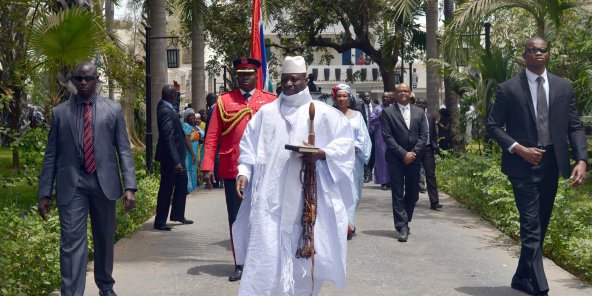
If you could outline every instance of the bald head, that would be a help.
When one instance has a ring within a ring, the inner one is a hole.
[[[96,66],[93,62],[89,61],[84,61],[80,63],[75,67],[75,73],[82,72],[87,72],[92,74],[96,76],[97,74],[97,70]]]
[[[524,44],[525,51],[529,49],[531,43],[540,42],[542,42],[546,44],[547,43],[545,39],[542,37],[538,36],[534,36],[530,38],[529,38]]]
[[[97,81],[97,69],[95,64],[89,61],[85,61],[80,63],[76,66],[72,77],[72,81],[77,89],[77,94],[81,97],[85,99],[89,99],[96,91]]]
[[[174,105],[176,103],[177,99],[177,93],[178,93],[176,89],[173,85],[168,84],[164,86],[163,86],[161,95],[162,99],[167,101]]]

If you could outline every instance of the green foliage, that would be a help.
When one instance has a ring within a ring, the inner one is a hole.
[[[592,16],[585,10],[580,11],[575,11],[566,17],[568,21],[559,31],[554,41],[551,46],[552,51],[549,66],[550,71],[573,82],[574,89],[577,100],[577,107],[581,114],[592,114],[592,41],[589,37],[590,31],[589,29],[592,25]]]
[[[47,139],[47,132],[40,129],[35,129],[22,134],[13,143],[11,148],[0,148],[0,166],[2,182],[0,186],[0,225],[4,226],[0,230],[0,295],[46,295],[60,286],[59,260],[59,216],[55,207],[51,212],[47,222],[43,221],[36,212],[38,176]],[[158,175],[146,175],[141,152],[134,155],[137,170],[138,188],[136,195],[136,208],[128,213],[123,213],[122,201],[117,202],[117,225],[115,240],[128,236],[154,214],[159,183]],[[11,149],[17,149],[25,159],[23,169],[19,171],[10,169],[12,159]],[[93,250],[91,228],[89,219],[87,231],[89,239],[89,260],[92,260]]]
[[[206,70],[211,74],[218,74],[224,65],[231,69],[232,61],[238,57],[249,55],[250,41],[250,3],[253,1],[245,0],[230,1],[218,0],[214,0],[208,8],[204,21],[205,29],[205,37],[207,42],[213,50],[218,59],[212,59],[206,63]]]
[[[60,286],[59,257],[59,241],[60,233],[59,218],[57,210],[52,210],[47,221],[43,221],[36,212],[36,207],[25,211],[14,205],[6,205],[0,212],[0,240],[0,295],[46,295]],[[117,227],[115,235],[116,240],[130,235],[141,225],[154,214],[158,185],[158,176],[149,175],[139,179],[136,195],[136,208],[129,213],[123,213],[122,202],[117,201]],[[92,260],[93,249],[90,222],[89,218],[87,231],[89,239],[89,260]]]
[[[4,226],[0,230],[0,295],[42,295],[54,290],[60,283],[59,260],[59,218],[54,210],[47,222],[43,222],[34,210],[24,212],[14,206],[5,206],[0,213],[0,225]]]
[[[160,183],[157,175],[147,175],[140,179],[139,180],[136,195],[136,207],[131,212],[125,213],[123,211],[123,207],[121,202],[118,203],[117,208],[117,228],[115,236],[116,240],[130,235],[147,220],[155,214],[156,202],[156,197]]]
[[[100,42],[105,37],[104,26],[102,22],[102,18],[84,8],[72,8],[55,14],[45,15],[36,23],[31,32],[29,41],[33,55],[40,60],[47,69],[52,70],[67,66],[72,67],[81,61],[90,59],[94,53],[95,54]]]
[[[511,186],[507,178],[500,170],[499,157],[489,157],[466,154],[457,158],[449,157],[439,161],[437,167],[437,175],[440,188],[449,194],[468,208],[477,212],[499,229],[514,239],[519,239],[519,215],[517,211]],[[544,247],[544,254],[551,258],[559,265],[588,282],[592,282],[592,214],[592,203],[590,199],[591,184],[577,189],[570,187],[567,180],[561,180],[550,225],[547,234]]]
[[[15,134],[8,129],[2,130],[0,128],[0,133],[5,132],[10,133],[14,139],[11,143],[9,148],[3,148],[4,153],[8,153],[12,154],[12,150],[18,151],[21,158],[21,162],[22,168],[16,169],[11,168],[12,158],[4,157],[0,160],[0,168],[4,169],[1,175],[3,181],[0,185],[0,207],[4,206],[13,205],[18,208],[23,209],[29,208],[36,203],[38,176],[41,166],[41,161],[47,140],[47,132],[41,129],[38,128]]]

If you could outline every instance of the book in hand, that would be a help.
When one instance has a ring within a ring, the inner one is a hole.
[[[316,147],[312,146],[303,146],[286,144],[285,147],[285,149],[293,151],[300,153],[315,153],[319,151],[320,149]]]

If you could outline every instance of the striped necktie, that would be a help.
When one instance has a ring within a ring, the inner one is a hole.
[[[90,174],[94,173],[96,170],[96,166],[94,152],[93,137],[92,114],[92,108],[90,102],[86,100],[85,104],[84,119],[84,135],[83,139],[84,163],[85,170]]]

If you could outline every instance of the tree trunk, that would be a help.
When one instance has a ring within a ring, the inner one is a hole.
[[[192,24],[192,60],[191,91],[192,96],[191,101],[193,107],[196,112],[199,110],[206,108],[205,96],[206,98],[205,89],[205,41],[204,12],[194,3],[198,0],[194,0],[193,10],[194,8],[194,16]]]
[[[438,0],[428,0],[425,5],[426,21],[426,59],[434,59],[438,58],[438,44],[437,40],[438,20]],[[432,64],[427,64],[427,87],[426,94],[428,106],[427,110],[431,112],[435,112],[440,104],[439,99],[440,82],[438,72],[438,67]]]
[[[11,88],[13,92],[12,96],[12,100],[10,103],[9,113],[10,117],[10,130],[12,131],[11,138],[11,142],[17,138],[19,134],[19,121],[22,110],[21,98],[22,88],[15,86]],[[20,170],[20,161],[19,152],[17,149],[13,149],[12,152],[13,159],[12,166],[13,169]]]
[[[106,26],[108,34],[113,34],[113,30],[114,10],[114,2],[111,0],[105,0],[104,7],[105,5],[105,16]],[[108,94],[110,99],[114,101],[114,90],[113,79],[110,78],[112,77],[108,77]],[[109,62],[107,59],[106,64],[106,68],[110,68]],[[107,69],[107,73],[109,73],[109,69]]]
[[[168,79],[166,55],[166,49],[167,39],[150,39],[151,53],[150,57],[151,69],[151,122],[145,124],[151,124],[152,130],[152,141],[153,145],[157,143],[158,137],[158,128],[156,114],[157,105],[161,97],[162,88],[167,84]],[[149,1],[149,21],[152,28],[151,33],[152,37],[161,37],[166,36],[166,1]]]
[[[394,91],[395,89],[394,73],[394,69],[387,69],[386,67],[379,65],[380,70],[383,83],[384,91]]]
[[[444,78],[444,99],[446,107],[450,112],[452,121],[451,124],[451,133],[453,136],[453,150],[457,153],[461,153],[464,149],[464,142],[462,141],[462,137],[456,137],[454,136],[460,134],[460,117],[458,105],[459,103],[459,96],[453,89],[451,80]],[[444,21],[447,25],[452,19],[454,14],[455,4],[454,0],[444,0]],[[446,62],[450,62],[449,56],[445,52],[444,58]]]

